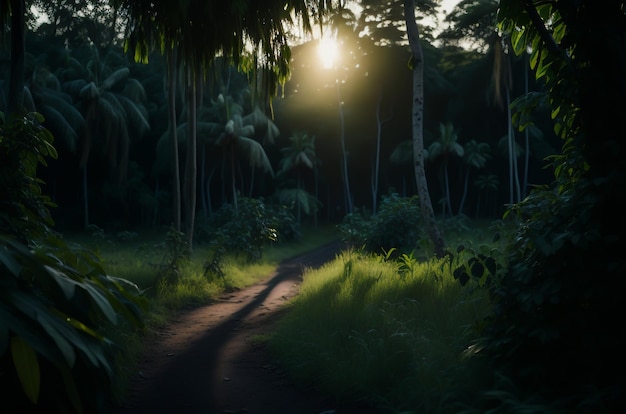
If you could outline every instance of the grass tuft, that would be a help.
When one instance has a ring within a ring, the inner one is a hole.
[[[490,307],[485,292],[463,288],[454,278],[441,259],[410,263],[410,271],[406,271],[407,261],[387,261],[377,255],[367,255],[354,251],[346,251],[334,261],[319,269],[305,273],[299,296],[294,299],[289,313],[279,324],[276,332],[270,339],[270,346],[287,370],[298,380],[317,387],[341,400],[363,400],[390,411],[443,412],[443,408],[454,400],[450,390],[465,394],[472,385],[466,381],[475,365],[464,357],[464,351],[476,340],[472,326],[484,316]]]

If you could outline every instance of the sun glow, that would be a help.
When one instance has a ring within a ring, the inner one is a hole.
[[[319,39],[318,52],[319,57],[325,69],[330,69],[334,67],[338,58],[339,54],[338,45],[336,39],[333,37],[325,36]]]

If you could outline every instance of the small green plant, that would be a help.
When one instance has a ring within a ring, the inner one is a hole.
[[[471,248],[467,248],[463,245],[459,245],[457,249],[456,260],[457,264],[453,271],[453,277],[457,280],[464,286],[472,279],[480,286],[490,285],[497,275],[505,266],[501,263],[504,257],[503,253],[496,249],[486,245],[482,245],[478,251]]]
[[[159,268],[159,273],[158,280],[166,284],[174,284],[179,280],[181,273],[181,267],[190,257],[189,246],[183,233],[171,227],[167,233],[164,241],[157,246],[162,253],[163,258]]]
[[[249,263],[255,263],[260,261],[265,246],[278,240],[278,218],[273,214],[272,210],[267,208],[262,200],[247,198],[241,198],[239,202],[238,208],[228,205],[223,206],[213,217],[208,230],[205,230],[210,243],[213,247],[212,257],[207,263],[206,269],[208,273],[219,274],[222,260],[226,254],[242,256]]]

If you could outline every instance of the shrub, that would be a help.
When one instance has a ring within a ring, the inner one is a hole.
[[[339,226],[340,231],[345,235],[343,241],[353,245],[365,246],[367,250],[374,252],[387,251],[396,248],[398,254],[414,250],[423,238],[423,233],[421,227],[421,215],[417,196],[409,197],[401,197],[396,194],[383,197],[378,214],[370,217],[357,213],[347,215]]]
[[[247,198],[241,198],[237,209],[225,204],[215,215],[211,242],[226,252],[245,257],[251,263],[261,260],[263,246],[269,242],[276,240],[277,236],[275,227],[276,221],[268,212],[262,200]]]
[[[8,412],[103,412],[113,393],[116,363],[120,350],[111,338],[113,334],[128,328],[123,325],[142,326],[142,303],[137,286],[125,280],[107,275],[96,255],[80,247],[67,245],[50,227],[53,223],[48,209],[53,204],[42,193],[36,174],[38,165],[45,164],[45,156],[56,156],[50,132],[39,126],[42,116],[35,113],[21,117],[17,115],[7,122],[0,116],[0,185],[4,192],[0,205],[0,379],[3,392],[3,407]]]

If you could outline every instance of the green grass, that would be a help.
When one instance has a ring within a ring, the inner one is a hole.
[[[285,368],[296,380],[318,388],[340,400],[362,400],[373,404],[383,412],[458,412],[458,408],[472,399],[482,371],[479,362],[467,357],[472,345],[477,339],[473,326],[485,316],[490,306],[485,291],[462,287],[453,277],[445,260],[391,262],[378,255],[367,255],[354,251],[346,251],[334,261],[319,269],[305,273],[299,296],[292,302],[290,310],[267,342]]]
[[[490,305],[485,291],[461,286],[451,273],[456,264],[434,259],[420,261],[410,256],[391,261],[382,256],[349,250],[318,270],[306,270],[299,295],[291,302],[283,320],[279,323],[275,332],[254,340],[267,343],[287,372],[297,381],[317,388],[341,401],[363,400],[374,405],[382,412],[458,412],[471,407],[481,388],[481,379],[487,371],[482,361],[468,357],[477,338],[474,327],[488,312]],[[236,257],[226,257],[223,262],[224,276],[206,277],[203,266],[211,252],[208,246],[196,246],[192,258],[180,266],[180,274],[175,283],[166,283],[157,279],[163,253],[158,246],[165,236],[146,235],[129,238],[100,237],[78,240],[84,245],[98,251],[109,273],[131,280],[147,292],[151,305],[146,317],[147,327],[144,334],[150,335],[154,328],[166,324],[174,313],[181,309],[209,303],[226,290],[241,288],[255,283],[271,274],[282,261],[339,238],[336,226],[304,230],[302,240],[296,243],[280,244],[266,248],[261,263],[245,264]],[[454,231],[448,228],[447,234],[473,248],[485,244],[491,233],[482,225],[452,223]],[[142,348],[137,336],[129,336],[124,343],[129,346],[121,365],[132,366]],[[447,239],[450,248],[460,244]],[[123,385],[128,379],[120,378]]]
[[[165,239],[165,234],[150,232],[143,234],[118,233],[110,235],[95,231],[92,235],[68,235],[67,238],[96,252],[102,259],[105,269],[109,274],[127,279],[136,284],[151,300],[153,306],[164,306],[173,310],[208,303],[226,290],[239,289],[250,285],[271,274],[282,261],[334,240],[340,237],[334,225],[303,229],[303,237],[297,242],[282,243],[266,246],[260,263],[247,263],[237,256],[228,256],[224,258],[222,267],[224,278],[205,276],[204,265],[211,256],[211,249],[209,245],[195,245],[192,257],[181,264],[176,282],[167,284],[158,278],[163,264],[163,257],[167,252],[162,245]]]
[[[147,232],[143,234],[124,233],[112,234],[96,231],[90,234],[67,234],[63,236],[71,243],[76,243],[97,253],[101,259],[108,274],[126,279],[136,284],[148,299],[149,306],[144,316],[146,326],[140,333],[122,325],[108,335],[113,342],[124,344],[124,351],[117,355],[116,368],[116,394],[112,398],[117,401],[125,400],[129,382],[141,353],[144,337],[150,337],[159,328],[166,325],[177,312],[187,308],[209,304],[225,291],[249,286],[272,274],[283,260],[293,257],[339,238],[336,226],[321,226],[314,228],[303,228],[302,238],[296,242],[278,244],[269,246],[264,250],[262,260],[258,263],[247,264],[235,257],[225,257],[222,268],[225,277],[207,277],[204,272],[204,265],[211,252],[209,245],[197,245],[190,260],[184,262],[180,267],[179,278],[173,283],[166,283],[158,276],[163,263],[164,250],[162,244],[166,237],[165,233]]]

